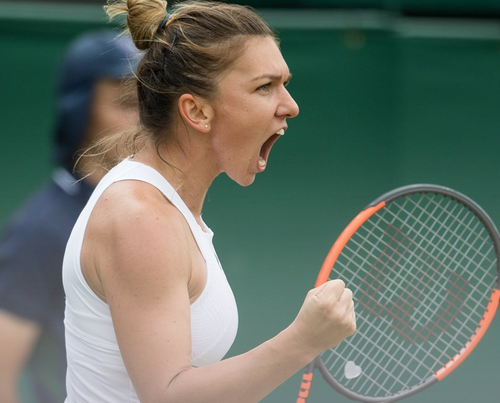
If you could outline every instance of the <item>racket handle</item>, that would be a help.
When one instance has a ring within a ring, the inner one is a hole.
[[[313,371],[309,372],[309,367],[304,373],[302,377],[302,380],[298,396],[296,403],[306,403],[308,398],[313,378]]]

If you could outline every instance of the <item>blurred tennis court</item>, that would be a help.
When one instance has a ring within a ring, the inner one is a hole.
[[[207,196],[204,219],[216,233],[214,241],[237,300],[240,313],[240,329],[230,355],[244,352],[276,334],[293,320],[332,242],[367,201],[393,188],[412,183],[434,183],[451,187],[475,199],[500,227],[500,20],[500,4],[495,1],[456,1],[454,9],[446,1],[402,1],[390,9],[384,1],[323,1],[286,2],[298,8],[260,8],[264,17],[280,36],[282,51],[294,77],[288,88],[300,107],[300,116],[292,121],[286,135],[274,146],[266,172],[250,188],[241,188],[225,177],[218,178]],[[99,4],[60,4],[0,2],[0,44],[2,57],[0,75],[0,225],[51,172],[50,154],[56,67],[67,44],[77,34],[106,24]],[[457,402],[497,402],[499,394],[500,322],[497,317],[481,343],[461,367],[443,382],[405,401],[412,403]],[[298,374],[263,401],[271,403],[294,403],[300,382]],[[309,402],[349,402],[322,382],[317,382]],[[262,6],[264,2],[238,1]]]

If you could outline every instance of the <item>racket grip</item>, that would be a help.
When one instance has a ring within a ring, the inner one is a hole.
[[[298,396],[296,403],[306,403],[308,398],[313,378],[313,372],[308,372],[308,370],[305,371],[303,375],[301,384]]]

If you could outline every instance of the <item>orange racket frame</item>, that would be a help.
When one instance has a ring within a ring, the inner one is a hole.
[[[433,192],[460,199],[460,202],[464,204],[478,215],[492,238],[497,257],[500,256],[500,237],[496,228],[491,220],[481,207],[464,195],[453,190],[437,185],[427,184],[411,185],[396,189],[382,196],[363,209],[348,225],[342,232],[331,248],[324,261],[319,272],[315,285],[316,288],[328,281],[333,268],[341,252],[356,231],[371,217],[386,206],[389,202],[405,194],[424,192]],[[333,382],[329,382],[333,388],[349,398],[357,401],[385,403],[394,402],[414,394],[436,382],[441,381],[455,370],[469,355],[484,336],[496,313],[500,302],[500,275],[497,275],[497,280],[484,314],[475,332],[463,348],[446,364],[420,385],[400,395],[396,394],[390,397],[384,398],[361,396],[340,386]],[[306,368],[302,378],[301,385],[296,403],[306,403],[310,392],[315,368],[319,369],[328,381],[329,374],[322,361],[320,355]],[[500,265],[497,261],[497,271],[500,272]]]

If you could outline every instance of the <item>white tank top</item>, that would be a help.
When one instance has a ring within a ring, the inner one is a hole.
[[[139,402],[138,398],[124,365],[117,342],[108,305],[93,292],[83,277],[80,264],[80,257],[85,231],[89,218],[96,203],[105,190],[114,182],[126,180],[140,180],[151,184],[160,190],[183,215],[188,223],[206,263],[207,273],[206,285],[202,293],[191,306],[191,322],[192,346],[191,363],[193,367],[205,366],[221,360],[231,346],[235,338],[238,324],[237,309],[233,294],[222,269],[212,243],[213,232],[207,228],[205,232],[199,225],[190,211],[177,193],[163,176],[149,166],[126,159],[116,166],[101,180],[81,214],[74,227],[67,245],[63,265],[63,281],[66,297],[65,320],[65,331],[68,366],[66,379],[67,395],[66,403],[116,403]]]

